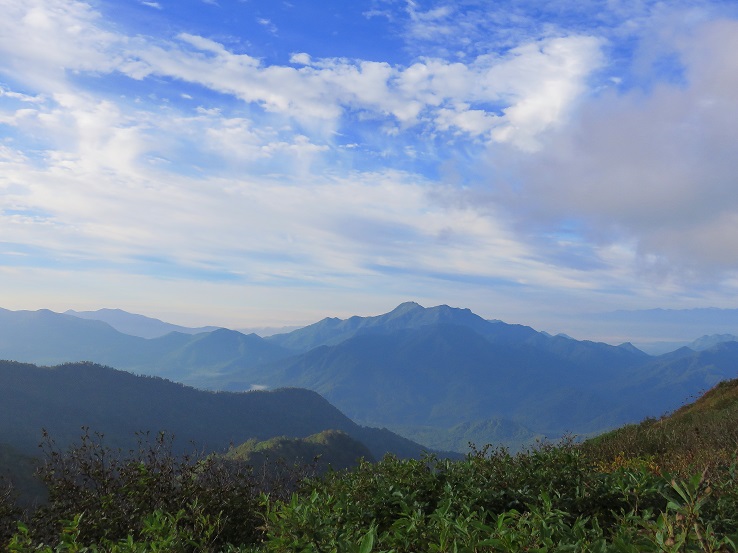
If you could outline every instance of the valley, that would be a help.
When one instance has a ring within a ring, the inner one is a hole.
[[[13,520],[28,508],[35,535],[56,539],[53,519],[108,506],[104,524],[89,522],[64,534],[88,543],[125,535],[129,509],[162,509],[165,517],[178,505],[188,505],[181,515],[219,509],[225,531],[212,543],[280,543],[284,536],[303,541],[290,510],[301,505],[293,494],[307,484],[329,505],[333,494],[350,503],[357,493],[372,506],[374,522],[357,519],[330,535],[370,551],[369,543],[415,538],[404,531],[395,533],[399,513],[376,505],[388,484],[401,509],[415,509],[430,529],[453,494],[462,494],[464,510],[481,500],[468,495],[482,472],[491,470],[513,486],[546,485],[562,499],[576,493],[568,485],[594,486],[598,475],[646,469],[652,492],[637,491],[657,509],[667,509],[656,498],[661,469],[689,476],[700,465],[722,483],[720,501],[733,502],[735,490],[720,471],[735,456],[735,391],[738,373],[738,344],[731,333],[704,337],[663,355],[649,355],[628,343],[617,345],[581,340],[481,318],[469,310],[442,306],[426,308],[410,301],[381,316],[326,320],[267,338],[223,328],[188,329],[113,310],[79,316],[69,313],[0,311],[0,369],[0,487],[0,517],[0,529],[9,540]],[[556,507],[607,522],[615,506],[629,504],[613,487],[604,503],[586,495]],[[479,504],[480,513],[504,511],[514,505],[547,505],[547,495],[534,495]],[[580,528],[604,544],[617,538],[649,546],[627,526],[608,527],[621,538],[597,534],[602,527]],[[264,526],[247,513],[259,513],[266,504],[282,513]],[[167,525],[145,542],[175,539]],[[412,481],[432,500],[421,503],[407,486]],[[582,543],[563,526],[557,542]],[[487,543],[482,535],[467,529],[469,543]],[[179,494],[204,498],[197,509]],[[436,478],[457,482],[442,493]],[[517,525],[518,539],[537,540]],[[365,496],[368,477],[378,487]],[[316,506],[316,520],[331,516]],[[201,535],[188,537],[189,543],[204,543]],[[107,541],[110,551],[130,551]],[[184,486],[181,479],[189,473],[193,487]],[[120,501],[129,495],[139,506]],[[713,388],[693,405],[688,402]],[[482,517],[474,528],[487,528]]]
[[[120,312],[102,311],[98,321],[88,312],[84,318],[48,311],[26,312],[0,311],[0,358],[43,365],[88,361],[136,374],[158,377],[203,390],[230,392],[298,387],[317,392],[352,420],[369,427],[385,427],[430,449],[466,453],[469,443],[502,445],[516,451],[546,439],[555,440],[564,435],[592,436],[621,425],[668,413],[721,380],[737,376],[738,346],[731,334],[705,336],[691,345],[660,355],[649,355],[629,344],[612,345],[545,333],[526,326],[486,320],[467,309],[439,306],[426,308],[410,301],[383,315],[371,317],[329,318],[293,331],[264,338],[223,328],[178,330],[150,338],[140,337],[155,326],[163,333],[167,324]],[[140,335],[124,334],[110,325],[116,323]]]

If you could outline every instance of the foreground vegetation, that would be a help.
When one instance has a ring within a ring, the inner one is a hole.
[[[738,416],[738,380],[720,385],[695,403],[666,418],[624,428],[579,446],[570,440],[512,456],[504,449],[476,449],[461,462],[438,459],[408,460],[386,457],[378,463],[362,462],[357,468],[316,477],[309,466],[277,465],[273,471],[255,471],[232,459],[213,457],[174,457],[163,436],[128,456],[118,457],[88,436],[74,450],[56,451],[50,443],[41,475],[49,490],[49,504],[22,516],[0,493],[0,528],[5,549],[16,552],[97,551],[126,552],[201,551],[260,552],[299,551],[374,552],[589,551],[593,552],[684,551],[724,552],[738,550],[738,463],[736,459]]]

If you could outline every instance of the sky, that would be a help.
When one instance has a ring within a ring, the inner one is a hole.
[[[0,306],[9,309],[123,309],[186,325],[265,326],[308,324],[326,316],[376,315],[405,301],[470,308],[480,315],[554,331],[570,331],[561,321],[587,313],[624,309],[738,308],[738,1],[630,1],[608,0],[431,1],[411,0],[0,0]]]

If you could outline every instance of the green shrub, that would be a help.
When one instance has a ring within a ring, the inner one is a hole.
[[[250,543],[259,539],[258,493],[256,480],[249,466],[215,456],[178,456],[172,453],[172,439],[162,433],[151,439],[146,435],[141,436],[140,449],[123,454],[104,445],[101,436],[92,436],[85,430],[80,444],[60,452],[48,437],[45,446],[45,459],[38,474],[49,489],[49,501],[35,512],[30,525],[33,538],[49,544],[60,534],[60,521],[73,520],[79,515],[77,533],[80,543],[88,544],[115,541],[132,536],[136,539],[145,533],[147,517],[156,511],[177,515],[177,529],[194,532],[206,520],[217,526],[211,536],[212,546],[228,543]]]
[[[485,551],[662,552],[699,551],[717,553],[736,551],[738,536],[738,507],[737,464],[715,467],[684,477],[662,473],[651,457],[620,455],[606,464],[569,440],[514,455],[503,449],[476,449],[462,461],[451,461],[430,456],[419,460],[401,460],[389,455],[377,463],[362,462],[356,469],[307,478],[304,472],[291,473],[285,465],[270,479],[256,477],[253,472],[214,457],[176,458],[162,435],[135,454],[117,455],[87,436],[80,446],[65,452],[49,451],[42,473],[50,486],[51,504],[37,513],[29,529],[22,526],[9,543],[14,552],[97,551],[125,553],[198,551],[251,552],[481,552]]]

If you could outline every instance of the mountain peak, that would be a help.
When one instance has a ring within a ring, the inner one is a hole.
[[[420,310],[425,308],[416,302],[412,301],[403,302],[389,313],[392,314],[399,315],[418,310]]]

